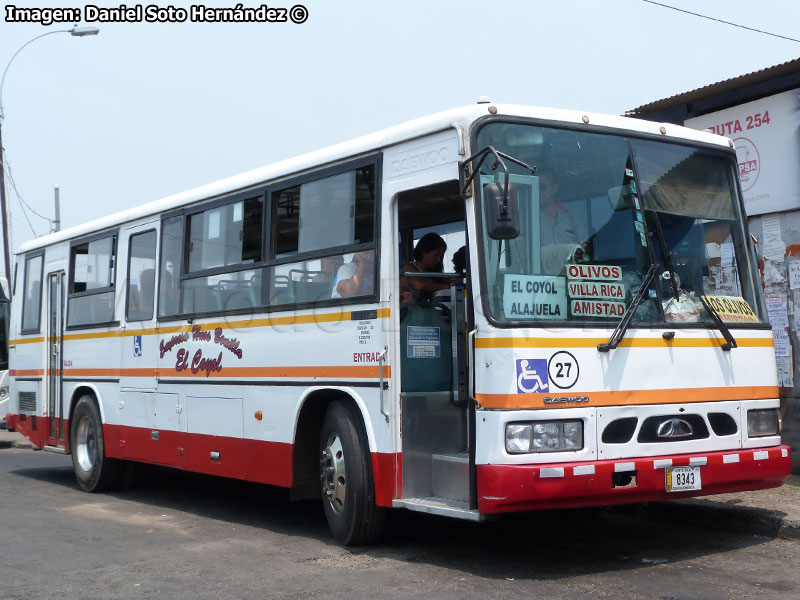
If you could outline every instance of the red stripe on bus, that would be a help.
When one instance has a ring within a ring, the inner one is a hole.
[[[177,468],[183,470],[291,488],[293,477],[293,444],[146,428],[107,424],[103,427],[106,444],[107,457]],[[399,480],[401,457],[393,453],[372,452],[371,456],[377,504],[391,508],[393,499],[399,496]],[[8,414],[7,425],[21,433],[37,447],[42,449],[46,444],[46,416]],[[62,419],[62,426],[68,430],[69,422]],[[212,458],[212,452],[219,453],[219,458]],[[64,443],[68,448],[69,442],[67,438]],[[152,439],[157,431],[157,439]]]
[[[627,459],[589,463],[555,463],[536,465],[477,465],[478,509],[487,514],[540,509],[569,508],[667,500],[695,496],[779,487],[791,473],[791,460],[788,445],[765,449],[732,450],[691,455],[666,455],[662,457]],[[654,460],[672,459],[674,465],[689,465],[692,457],[704,457],[708,462],[700,465],[702,489],[690,492],[666,492],[664,468],[653,468]],[[614,487],[614,463],[628,462],[634,465],[635,483],[624,487]],[[594,465],[594,474],[574,474],[574,466]],[[726,463],[722,455],[739,454],[740,461]],[[754,452],[765,451],[763,460],[752,460]],[[544,470],[558,471],[558,476],[541,474]]]

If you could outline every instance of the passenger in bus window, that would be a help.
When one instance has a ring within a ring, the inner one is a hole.
[[[587,233],[585,225],[580,217],[576,212],[562,204],[558,198],[559,185],[553,172],[544,169],[539,172],[540,243],[542,252],[542,263],[543,271],[548,274],[558,274],[574,250],[576,245],[582,245],[586,240]]]
[[[344,257],[340,255],[333,256],[326,256],[321,259],[321,271],[315,274],[312,281],[318,283],[324,283],[333,282],[341,266],[343,266],[344,261]]]
[[[418,242],[413,251],[413,261],[404,264],[401,268],[401,273],[414,272],[442,273],[443,269],[443,258],[447,248],[446,242],[436,233],[431,232],[422,237]],[[452,282],[447,279],[435,278],[429,278],[418,276],[402,276],[400,282],[401,303],[429,300],[437,291],[449,288]]]
[[[374,286],[374,250],[365,250],[354,254],[351,261],[342,265],[338,270],[333,285],[332,298],[350,297],[373,294]]]
[[[467,247],[463,246],[453,254],[452,260],[454,271],[462,277],[465,275],[466,267],[466,248]]]

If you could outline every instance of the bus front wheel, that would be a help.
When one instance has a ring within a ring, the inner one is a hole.
[[[320,439],[320,474],[322,503],[329,527],[336,540],[345,545],[366,544],[380,537],[386,511],[375,503],[375,490],[367,442],[359,413],[352,404],[336,401],[329,405],[324,418]]]
[[[78,483],[83,490],[90,492],[99,492],[107,489],[115,485],[119,479],[121,467],[119,461],[107,458],[105,454],[105,443],[100,413],[94,398],[86,394],[77,401],[70,424],[70,446],[74,472]]]

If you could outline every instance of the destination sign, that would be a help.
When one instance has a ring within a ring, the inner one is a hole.
[[[504,289],[503,304],[506,317],[514,319],[541,319],[550,320],[565,319],[567,310],[566,283],[564,277],[550,276],[538,276],[507,274],[504,279]]]
[[[625,285],[620,283],[613,283],[593,281],[568,281],[568,287],[569,295],[573,298],[590,298],[623,300],[625,297]]]
[[[608,281],[620,281],[622,278],[622,271],[619,266],[611,265],[571,264],[567,266],[567,275],[569,279],[607,280]]]
[[[758,322],[759,320],[749,303],[741,297],[723,296],[702,296],[705,300],[717,313],[722,321],[729,322]]]
[[[625,314],[625,304],[621,302],[616,302],[604,300],[588,300],[580,299],[578,300],[572,300],[570,307],[571,315],[578,317],[619,318]]]

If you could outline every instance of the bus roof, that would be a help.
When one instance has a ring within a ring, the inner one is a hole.
[[[658,135],[662,126],[666,129],[665,138],[692,141],[729,147],[729,139],[717,135],[675,125],[619,116],[570,110],[528,106],[482,103],[448,110],[413,120],[325,148],[284,160],[138,206],[23,243],[15,254],[21,254],[62,241],[80,237],[205,200],[303,173],[308,170],[331,164],[386,148],[392,145],[456,127],[467,133],[474,120],[488,115],[490,106],[497,108],[497,116],[513,116],[580,124],[588,117],[590,125]]]

